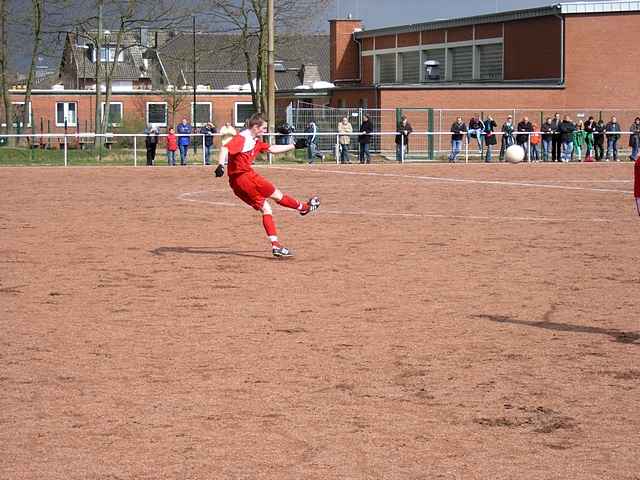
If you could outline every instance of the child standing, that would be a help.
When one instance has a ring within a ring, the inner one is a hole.
[[[177,139],[175,133],[174,128],[169,128],[167,138],[167,158],[169,166],[176,166],[176,152],[178,148]]]
[[[540,160],[539,147],[541,140],[541,135],[538,126],[535,124],[532,125],[533,131],[530,135],[530,142],[531,156],[531,160],[537,162]]]

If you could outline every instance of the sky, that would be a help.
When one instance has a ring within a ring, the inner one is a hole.
[[[505,11],[552,5],[560,2],[555,0],[434,0],[334,0],[334,6],[328,10],[328,18],[346,18],[350,12],[354,17],[362,20],[366,29],[380,28],[390,26],[424,22],[441,19],[479,15]]]

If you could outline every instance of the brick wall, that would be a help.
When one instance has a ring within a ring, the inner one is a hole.
[[[94,94],[59,91],[61,92],[36,93],[32,94],[32,116],[34,120],[36,130],[46,132],[50,129],[51,133],[61,133],[65,130],[63,126],[56,126],[56,103],[61,102],[75,102],[77,106],[78,127],[81,132],[94,131],[95,115],[95,98]],[[227,121],[234,122],[234,110],[236,102],[251,102],[251,95],[197,94],[197,102],[210,102],[212,106],[212,114],[214,123],[219,126]],[[157,94],[138,93],[134,94],[114,94],[110,101],[122,103],[125,122],[130,119],[144,122],[146,113],[146,102],[171,102],[167,97]],[[175,119],[168,118],[169,124],[176,124],[184,117],[191,118],[191,104],[193,100],[192,95],[185,95],[183,101],[178,106]],[[24,98],[24,94],[12,94],[12,102],[21,102]],[[169,107],[167,116],[171,117],[171,108]],[[76,131],[76,127],[70,127],[70,131]]]
[[[550,78],[560,78],[561,74],[561,18],[552,16],[523,20],[504,23],[504,63],[505,67],[504,76],[505,80],[530,80]]]
[[[331,81],[352,80],[359,77],[359,47],[357,42],[353,38],[354,29],[361,27],[361,21],[357,20],[330,20],[330,71]]]

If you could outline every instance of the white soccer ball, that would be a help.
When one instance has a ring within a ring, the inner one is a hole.
[[[521,146],[517,145],[511,145],[506,149],[505,156],[505,161],[511,163],[519,163],[523,161],[525,157],[525,151]]]

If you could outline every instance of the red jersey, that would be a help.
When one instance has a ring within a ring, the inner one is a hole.
[[[268,151],[270,145],[260,140],[254,139],[249,130],[244,130],[236,135],[227,143],[226,147],[229,153],[228,160],[228,173],[229,177],[252,171],[252,163],[258,154]]]
[[[178,147],[177,146],[177,138],[175,134],[168,134],[167,137],[167,150],[172,151],[176,151]]]
[[[640,158],[638,158],[635,163],[635,172],[634,195],[636,198],[640,198]]]

